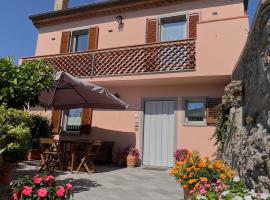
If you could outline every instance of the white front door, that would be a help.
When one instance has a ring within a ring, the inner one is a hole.
[[[144,123],[143,146],[143,165],[150,166],[168,167],[172,167],[174,163],[173,155],[175,146],[175,118],[174,114],[175,108],[175,104],[173,100],[151,100],[147,100],[144,104]]]

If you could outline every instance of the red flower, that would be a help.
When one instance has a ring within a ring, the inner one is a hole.
[[[64,187],[63,186],[59,186],[58,189],[58,191],[56,193],[57,197],[61,197],[59,198],[64,197],[65,191]]]
[[[27,186],[24,186],[24,189],[22,191],[22,195],[25,197],[30,197],[32,192],[32,188]]]
[[[42,183],[42,178],[38,177],[34,177],[34,181],[33,181],[35,185],[40,185],[41,181]]]
[[[43,198],[45,198],[47,195],[47,190],[44,188],[42,188],[37,191],[38,197]]]
[[[18,200],[19,198],[19,193],[18,192],[14,192],[13,195],[13,200]]]
[[[67,190],[72,190],[73,188],[73,186],[69,183],[67,183],[66,186]]]

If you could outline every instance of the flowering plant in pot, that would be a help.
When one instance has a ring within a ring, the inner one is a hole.
[[[189,153],[188,149],[177,149],[174,153],[174,157],[176,161],[180,161],[183,162],[187,157]]]
[[[17,180],[12,182],[11,187],[12,194],[12,199],[15,200],[32,200],[36,199],[41,200],[70,200],[73,196],[73,186],[69,183],[68,183],[64,186],[59,185],[55,180],[55,176],[51,176],[43,175],[45,176],[37,175],[33,177],[25,176],[21,177]]]
[[[138,149],[134,148],[129,148],[128,152],[127,161],[127,167],[130,168],[134,168],[136,165],[139,159],[140,154]]]
[[[224,187],[232,181],[234,174],[232,170],[228,167],[223,164],[222,161],[217,160],[215,161],[211,161],[206,157],[202,158],[198,152],[188,152],[188,153],[185,159],[181,161],[176,161],[175,166],[171,169],[170,174],[176,178],[177,182],[183,186],[185,193],[185,199],[190,199],[195,196],[199,193],[204,193],[210,184],[219,182],[219,187]]]

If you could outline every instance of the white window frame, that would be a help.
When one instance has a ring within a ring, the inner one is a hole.
[[[186,31],[185,36],[186,37],[182,40],[187,39],[188,39],[188,13],[186,12],[176,12],[178,13],[174,13],[162,15],[158,17],[158,38],[161,43],[162,39],[161,41],[162,33],[161,35],[162,31],[162,20],[168,18],[177,17],[181,17],[181,16],[186,18],[186,24],[185,33]]]
[[[78,135],[80,134],[80,130],[76,131],[68,131],[66,130],[67,126],[67,117],[68,117],[65,112],[66,112],[66,110],[71,110],[69,109],[67,109],[65,110],[62,110],[61,116],[62,114],[61,119],[61,134],[66,135]],[[82,122],[82,114],[81,116],[81,124]],[[82,111],[83,113],[83,108]]]
[[[186,126],[199,126],[203,127],[207,126],[206,117],[206,101],[207,97],[183,97],[182,102],[183,100],[183,125]],[[203,113],[204,113],[203,120],[204,121],[189,121],[186,112],[187,114],[187,103],[190,102],[202,102],[204,106]]]

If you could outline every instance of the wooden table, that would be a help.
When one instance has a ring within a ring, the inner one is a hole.
[[[80,140],[78,139],[74,140],[62,139],[60,140],[59,140],[61,151],[63,151],[63,158],[62,158],[65,163],[62,165],[67,167],[66,168],[66,169],[72,172],[73,172],[76,153],[81,152],[79,153],[84,153],[85,149],[82,148],[82,146],[86,146],[91,144],[95,142],[94,140]]]

